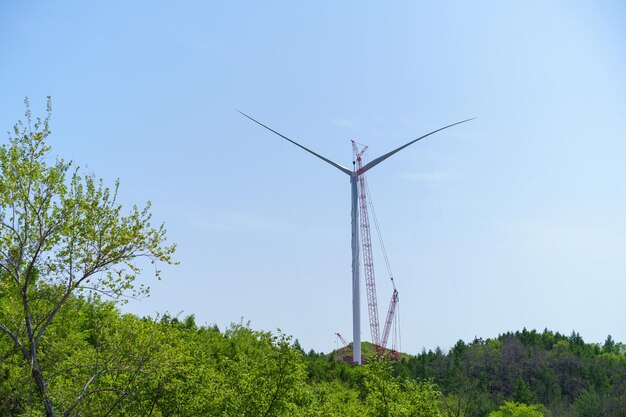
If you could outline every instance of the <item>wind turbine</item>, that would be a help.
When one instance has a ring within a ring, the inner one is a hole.
[[[263,127],[308,152],[338,169],[350,177],[351,191],[351,227],[352,273],[352,297],[353,319],[353,361],[358,364],[361,364],[361,345],[360,322],[360,285],[358,232],[359,228],[358,217],[358,177],[391,156],[416,142],[433,134],[459,124],[474,120],[474,118],[463,120],[432,131],[397,148],[371,161],[365,165],[359,170],[351,170],[311,150],[300,144],[242,112],[238,112],[255,123]]]

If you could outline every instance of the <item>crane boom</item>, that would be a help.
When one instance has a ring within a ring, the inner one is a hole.
[[[340,333],[337,332],[335,333],[343,345],[343,347],[347,347],[348,346],[348,342],[342,337]]]
[[[383,331],[383,335],[381,341],[381,345],[383,348],[386,347],[389,335],[393,322],[396,310],[397,305],[399,300],[397,291],[394,287],[387,314],[386,320]]]

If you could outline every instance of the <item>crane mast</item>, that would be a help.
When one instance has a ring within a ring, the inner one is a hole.
[[[355,170],[358,180],[358,199],[360,232],[361,232],[360,240],[363,257],[363,262],[370,327],[372,340],[376,353],[381,356],[385,354],[385,349],[394,318],[399,299],[386,254],[384,254],[393,288],[393,291],[388,310],[381,339],[378,314],[377,295],[371,239],[371,231],[369,219],[366,176],[362,173],[363,161],[363,155],[367,149],[367,145],[360,149],[355,141],[352,141]],[[377,231],[380,239],[380,232],[374,215]],[[384,244],[381,244],[384,253]],[[395,345],[393,349],[395,353]]]
[[[371,240],[366,194],[366,179],[365,175],[361,173],[363,164],[362,157],[368,146],[364,146],[360,151],[356,142],[352,141],[354,156],[355,172],[357,173],[358,185],[358,200],[360,231],[361,233],[360,240],[363,256],[364,273],[371,335],[373,344],[377,347],[380,345],[380,337],[376,288],[373,260]]]

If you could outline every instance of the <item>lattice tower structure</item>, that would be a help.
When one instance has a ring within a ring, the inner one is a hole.
[[[380,349],[380,335],[375,277],[368,211],[367,194],[367,186],[365,174],[361,172],[363,165],[363,155],[367,149],[367,145],[359,150],[358,144],[354,141],[352,141],[354,156],[355,171],[357,175],[358,185],[358,201],[359,213],[360,241],[363,254],[363,262],[370,327],[372,341],[378,353]]]
[[[394,287],[387,314],[386,321],[383,329],[383,333],[381,341],[381,346],[384,348],[387,344],[387,343],[391,328],[392,328],[395,314],[399,299],[398,292]],[[393,350],[395,350],[395,343],[392,347]]]

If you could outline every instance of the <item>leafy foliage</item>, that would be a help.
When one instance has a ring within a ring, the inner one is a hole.
[[[490,413],[488,417],[544,417],[543,407],[538,405],[529,405],[511,402],[505,402],[498,410]]]
[[[333,416],[358,415],[385,416],[440,416],[440,393],[434,384],[394,378],[390,362],[373,361],[361,367],[329,361],[324,355],[306,356],[285,334],[256,331],[241,323],[221,331],[214,326],[197,326],[192,316],[181,321],[166,315],[157,320],[119,313],[114,304],[95,297],[72,296],[68,302],[71,307],[60,312],[41,345],[41,362],[48,375],[48,394],[55,409],[63,410],[66,416],[100,415],[121,416],[149,415],[154,416]],[[0,369],[6,377],[0,380],[5,415],[38,415],[43,411],[40,402],[30,400],[32,394],[28,387],[29,374],[18,353],[5,338],[0,340],[1,353],[5,358]],[[320,360],[344,370],[322,381],[313,381],[308,364]]]
[[[45,120],[33,119],[26,99],[26,123],[18,122],[9,137],[8,143],[0,146],[0,302],[0,332],[10,339],[12,348],[19,353],[23,362],[21,374],[18,378],[28,387],[24,378],[29,373],[35,386],[29,388],[33,394],[21,408],[28,409],[42,402],[47,416],[54,416],[53,398],[48,394],[48,384],[56,377],[47,370],[47,363],[53,362],[46,349],[63,339],[55,339],[48,330],[77,293],[100,293],[116,298],[146,293],[146,288],[134,286],[135,276],[140,270],[136,260],[147,257],[152,263],[171,263],[175,246],[165,246],[165,230],[163,226],[154,229],[150,224],[149,203],[141,210],[134,206],[128,214],[123,214],[121,205],[117,201],[118,183],[112,191],[92,175],[82,175],[79,169],[59,158],[52,160],[47,139],[51,132],[49,125],[51,107],[48,99],[48,116]],[[77,398],[83,399],[87,392],[80,391]],[[71,339],[62,346],[71,345],[75,340]]]

